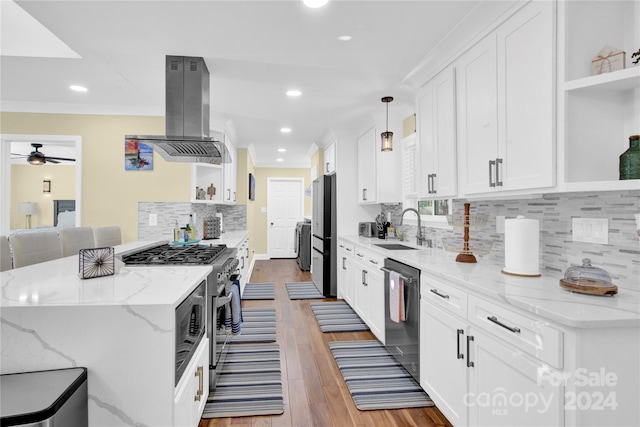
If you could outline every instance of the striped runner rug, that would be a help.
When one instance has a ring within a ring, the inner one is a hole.
[[[284,410],[283,391],[279,344],[231,344],[228,352],[215,390],[209,395],[202,417],[207,418],[217,418],[282,414]]]
[[[359,341],[336,341],[328,343],[330,349],[350,392],[356,406],[360,410],[372,410],[393,409],[434,406],[434,404],[430,398],[408,372],[394,358],[378,340],[361,340]]]
[[[316,302],[310,304],[312,310],[320,327],[321,331],[325,333],[334,332],[368,331],[369,327],[347,303],[343,301],[337,301],[333,302]]]
[[[241,335],[231,335],[231,343],[247,343],[270,342],[276,342],[276,312],[275,308],[242,308],[242,314],[243,320],[241,328]]]
[[[275,299],[274,283],[246,283],[241,299],[246,300],[271,300]]]
[[[289,298],[293,300],[298,299],[324,299],[325,297],[318,290],[313,282],[290,282],[285,284],[288,292]]]

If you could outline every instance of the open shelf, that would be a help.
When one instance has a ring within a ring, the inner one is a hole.
[[[626,91],[640,87],[640,66],[634,66],[634,67],[609,73],[602,74],[578,79],[565,82],[564,87],[564,91],[572,91],[591,92],[595,93],[599,91]]]

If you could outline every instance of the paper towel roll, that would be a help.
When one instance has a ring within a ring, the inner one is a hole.
[[[528,219],[518,215],[517,219],[505,219],[505,266],[502,272],[508,274],[531,277],[538,277],[541,275],[539,271],[539,221],[534,219]]]

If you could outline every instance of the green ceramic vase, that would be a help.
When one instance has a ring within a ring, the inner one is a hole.
[[[624,152],[620,157],[619,164],[619,180],[640,179],[640,135],[631,135],[629,138],[629,149]]]

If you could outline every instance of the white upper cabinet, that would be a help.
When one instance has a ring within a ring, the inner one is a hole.
[[[237,201],[237,154],[236,150],[228,135],[224,132],[211,130],[211,136],[225,145],[231,161],[230,163],[217,164],[199,163],[193,163],[191,166],[191,179],[192,185],[190,198],[192,202],[203,203],[228,204],[235,204]],[[216,193],[212,195],[209,194],[212,187]]]
[[[457,64],[458,74],[458,139],[460,146],[459,192],[462,196],[500,191],[521,190],[552,187],[555,183],[555,163],[554,94],[555,41],[554,30],[555,4],[551,2],[530,2],[462,56]]]
[[[633,64],[631,55],[640,48],[640,3],[636,1],[594,1],[582,2],[566,1],[559,3],[559,49],[564,61],[559,62],[559,137],[561,142],[559,153],[559,186],[562,191],[584,191],[640,189],[640,180],[619,181],[619,157],[629,146],[629,136],[640,133],[640,64]],[[591,76],[591,61],[606,44],[626,52],[626,69]]]
[[[376,151],[378,144],[376,143],[377,135],[374,127],[372,127],[359,137],[357,142],[358,148],[357,164],[358,166],[358,201],[361,203],[377,203],[377,188]]]
[[[328,175],[336,172],[336,144],[335,140],[327,145],[324,150],[324,167],[323,174]]]
[[[393,151],[381,152],[381,136],[373,125],[357,139],[358,191],[358,200],[360,204],[389,203],[397,203],[401,202],[402,195],[400,190],[402,178],[400,168],[401,152],[399,140],[394,138],[396,147]]]
[[[455,68],[450,68],[443,71],[418,91],[416,111],[417,111],[417,131],[419,136],[420,170],[418,185],[418,198],[430,198],[453,197],[457,194],[456,141],[456,113],[455,90]]]
[[[223,163],[224,173],[224,202],[226,203],[233,204],[237,202],[237,152],[235,147],[227,135],[225,139],[225,145],[230,158],[230,163]]]

